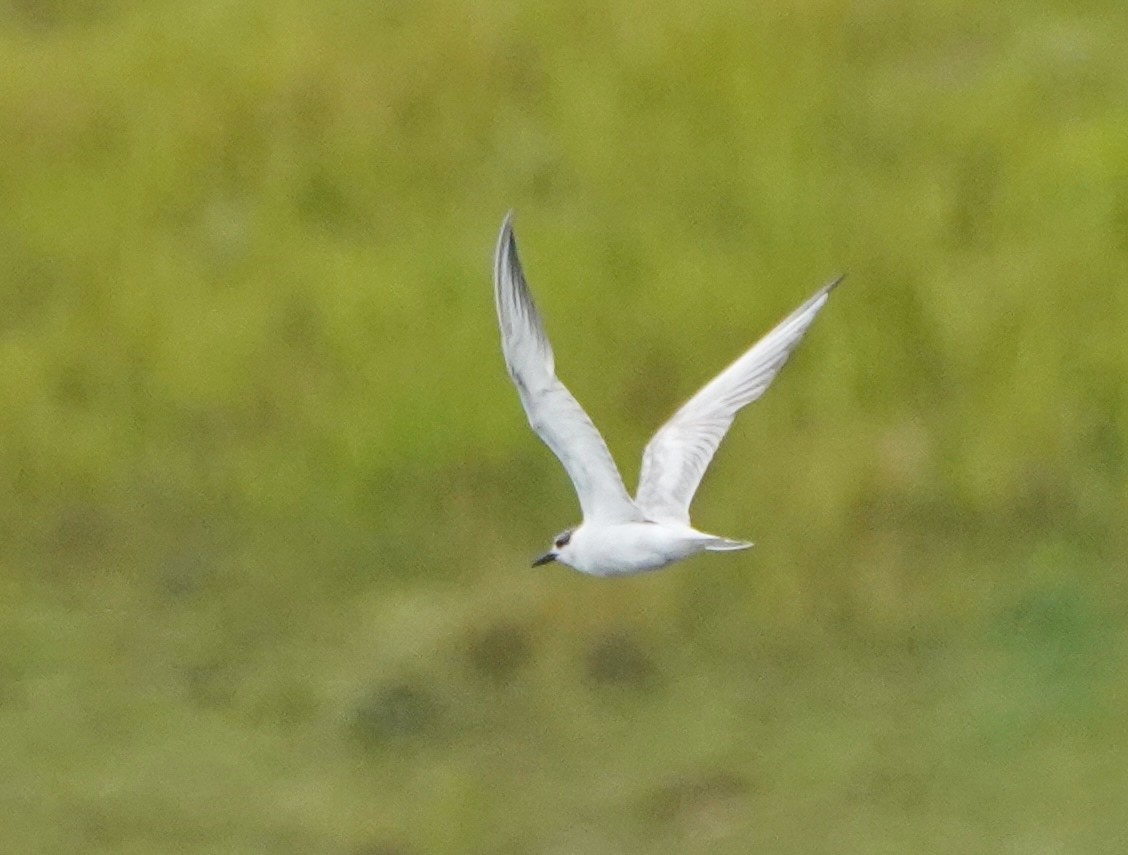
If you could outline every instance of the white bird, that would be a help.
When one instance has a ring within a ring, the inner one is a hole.
[[[531,426],[561,462],[574,485],[582,511],[582,523],[557,535],[550,550],[533,562],[533,567],[556,561],[593,576],[623,576],[659,568],[699,553],[744,550],[754,544],[703,533],[690,525],[689,506],[704,473],[738,411],[763,395],[843,276],[830,281],[685,403],[654,435],[644,452],[637,496],[631,500],[603,438],[581,406],[555,375],[553,353],[523,274],[512,228],[512,211],[502,222],[494,259],[494,289],[504,359]]]

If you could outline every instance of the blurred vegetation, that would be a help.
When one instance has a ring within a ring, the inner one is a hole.
[[[639,853],[1122,852],[1128,843],[1128,538],[1128,117],[1123,3],[819,2],[580,3],[0,0],[0,473],[3,479],[0,619],[0,851],[32,853]],[[851,273],[772,392],[738,421],[694,507],[701,527],[758,542],[756,550],[613,583],[526,564],[579,511],[564,473],[528,430],[499,357],[488,270],[498,221],[510,206],[563,377],[592,414],[633,483],[645,438],[679,402],[833,273]]]

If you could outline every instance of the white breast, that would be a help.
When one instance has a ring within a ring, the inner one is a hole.
[[[584,525],[574,532],[567,555],[561,555],[561,560],[580,571],[595,576],[614,576],[629,575],[660,568],[700,552],[711,538],[687,526],[642,522],[592,526]]]

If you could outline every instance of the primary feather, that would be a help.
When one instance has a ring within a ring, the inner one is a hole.
[[[827,300],[829,294],[844,277],[840,277],[828,283],[686,402],[652,438],[644,452],[636,502],[648,519],[689,524],[689,507],[706,469],[739,410],[757,399],[765,392]]]
[[[623,522],[642,519],[642,515],[629,496],[604,440],[581,406],[555,375],[553,353],[523,274],[512,230],[511,214],[506,216],[499,235],[494,262],[495,299],[501,334],[502,349],[508,371],[516,387],[531,427],[561,462],[575,487],[585,521],[595,519],[610,522]]]

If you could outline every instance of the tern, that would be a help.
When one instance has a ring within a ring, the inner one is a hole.
[[[510,211],[501,225],[494,260],[494,289],[504,360],[532,429],[558,458],[573,484],[582,510],[582,523],[555,536],[552,548],[532,563],[534,567],[557,561],[594,577],[625,576],[660,568],[703,552],[727,552],[748,549],[754,544],[705,533],[690,526],[689,505],[709,464],[738,411],[764,394],[843,276],[832,279],[685,403],[654,435],[644,450],[638,491],[632,500],[603,438],[575,398],[555,375],[554,355],[526,281],[518,255]]]

